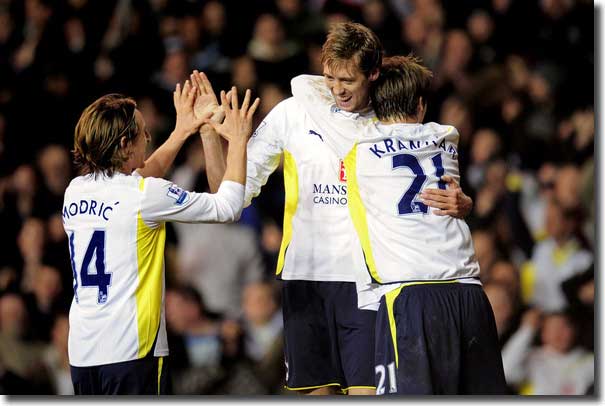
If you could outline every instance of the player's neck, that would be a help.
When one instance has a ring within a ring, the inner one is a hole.
[[[371,103],[368,103],[366,106],[366,107],[360,109],[354,112],[361,115],[364,115],[372,111],[372,108]]]
[[[380,119],[381,123],[389,125],[392,124],[422,124],[421,119],[420,121],[418,117],[404,116],[406,117],[394,117],[382,120],[381,121]]]

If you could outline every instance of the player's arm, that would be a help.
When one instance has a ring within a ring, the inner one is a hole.
[[[200,117],[196,117],[193,112],[193,105],[195,101],[197,89],[187,80],[183,87],[177,83],[173,96],[173,100],[176,112],[176,123],[175,128],[169,137],[145,162],[143,167],[136,170],[142,177],[163,177],[171,166],[176,156],[188,137],[198,131],[204,120],[208,118],[210,114]]]
[[[200,136],[202,141],[205,161],[206,161],[206,173],[210,189],[213,193],[217,191],[225,173],[226,167],[226,156],[224,150],[223,138],[219,135],[209,123],[204,123],[200,128]],[[194,106],[194,111],[196,116],[201,117],[207,115],[208,110],[212,112],[211,121],[216,124],[221,123],[224,118],[224,111],[219,105],[214,91],[210,82],[205,74],[194,69],[191,79],[198,89],[198,97]]]
[[[450,216],[461,219],[469,215],[473,207],[473,202],[471,198],[464,193],[459,185],[458,180],[460,180],[457,154],[447,159],[444,156],[445,173],[440,179],[446,184],[446,188],[427,188],[422,191],[420,196],[424,204],[435,209],[431,212],[440,216]],[[443,140],[457,147],[459,139],[459,134],[456,128],[452,126],[442,126],[435,123],[430,123],[426,125],[437,129],[436,130],[445,132]]]
[[[252,139],[248,142],[247,151],[247,177],[245,187],[244,207],[249,206],[252,199],[259,194],[262,186],[267,182],[268,178],[275,170],[279,164],[283,151],[284,139],[288,131],[285,121],[285,105],[281,102],[266,117],[256,130]],[[204,148],[206,164],[206,171],[210,188],[212,192],[216,191],[225,172],[226,164],[226,159],[223,140],[209,124],[202,126],[200,131]],[[194,72],[193,80],[204,93],[215,97],[211,84],[205,74]],[[211,120],[216,122],[214,114]]]
[[[502,349],[502,354],[503,366],[507,382],[513,384],[521,384],[526,377],[526,361],[531,351],[532,342],[541,325],[541,312],[537,309],[533,308],[528,310],[523,314],[521,324],[515,333],[511,336]]]
[[[291,99],[286,99],[275,106],[257,127],[248,143],[247,152],[248,156],[246,185],[244,207],[249,206],[253,198],[259,195],[262,187],[266,184],[270,175],[275,171],[279,164],[285,149],[287,137],[291,134],[290,121],[293,115],[299,115],[298,111],[292,111]]]
[[[218,124],[210,120],[205,120],[217,133],[228,141],[229,145],[227,155],[225,172],[222,180],[236,182],[244,186],[246,182],[247,150],[247,143],[252,131],[252,118],[260,102],[259,97],[250,105],[251,93],[250,89],[246,90],[245,96],[240,109],[236,88],[232,87],[230,94],[230,101],[223,90],[221,96],[222,107],[225,113],[225,119],[222,124]]]
[[[256,110],[260,101],[258,97],[250,106],[250,91],[246,90],[246,95],[240,109],[238,102],[237,93],[233,88],[229,102],[224,92],[221,92],[222,107],[225,112],[225,119],[222,124],[210,123],[217,133],[228,140],[229,144],[225,174],[217,192],[213,194],[189,192],[165,180],[153,178],[147,180],[143,179],[140,187],[146,195],[142,198],[142,218],[148,226],[154,227],[163,221],[194,222],[229,222],[236,221],[239,217],[243,208],[244,194],[244,186],[246,178],[246,145],[251,132],[253,114]]]
[[[451,176],[445,175],[440,178],[445,182],[447,189],[427,188],[422,191],[420,195],[423,203],[436,209],[432,212],[437,215],[443,216],[447,215],[461,219],[469,215],[473,207],[473,202],[471,198],[464,193],[456,180]]]
[[[322,131],[322,137],[325,143],[341,157],[344,157],[358,140],[370,134],[375,125],[371,120],[359,117],[357,114],[345,112],[335,108],[334,100],[326,85],[322,76],[306,75],[299,75],[291,80],[291,89],[294,97],[311,119]]]

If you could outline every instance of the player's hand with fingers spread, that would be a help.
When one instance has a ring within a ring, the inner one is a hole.
[[[180,137],[186,138],[190,135],[198,131],[200,127],[206,119],[210,117],[211,112],[207,112],[205,116],[197,117],[194,112],[194,105],[197,94],[197,87],[192,85],[188,79],[183,86],[177,83],[173,96],[173,100],[176,112],[176,123],[174,133]]]
[[[195,70],[190,76],[191,82],[197,87],[197,96],[194,105],[194,113],[196,118],[207,117],[209,112],[211,113],[211,122],[220,123],[224,117],[224,110],[219,104],[211,84],[206,75],[202,72]],[[209,124],[204,124],[203,127],[209,127]]]
[[[434,214],[442,216],[447,215],[461,219],[465,217],[471,212],[473,205],[472,199],[464,193],[455,179],[448,175],[445,175],[440,179],[448,185],[446,189],[427,188],[423,190],[420,195],[424,204],[431,207],[435,208]]]
[[[223,90],[221,93],[221,105],[225,112],[225,121],[221,124],[217,124],[210,120],[206,120],[215,130],[220,135],[230,142],[247,142],[252,132],[252,118],[261,100],[257,97],[252,105],[250,105],[251,91],[247,88],[241,108],[239,106],[238,98],[236,88],[232,86],[229,99]]]

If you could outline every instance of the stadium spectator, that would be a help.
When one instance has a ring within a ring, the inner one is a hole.
[[[582,247],[580,240],[574,235],[579,217],[577,209],[564,207],[554,199],[549,202],[546,212],[546,224],[548,238],[536,244],[534,248],[531,260],[522,270],[521,278],[523,289],[524,300],[544,312],[563,311],[568,304],[561,285],[565,280],[586,270],[591,264],[593,260],[593,256],[590,251]]]
[[[511,337],[503,349],[503,360],[507,382],[516,386],[521,394],[530,395],[581,395],[586,394],[593,384],[595,367],[593,354],[575,345],[576,329],[568,315],[563,313],[553,313],[545,315],[544,320],[540,323],[540,312],[535,309],[530,309],[524,315],[520,329]],[[539,330],[542,345],[536,347],[532,347],[532,340]]]
[[[38,394],[51,393],[50,384],[48,375],[43,363],[43,356],[44,344],[39,341],[30,341],[27,336],[30,325],[29,318],[24,300],[20,295],[13,293],[7,293],[0,297],[0,385],[5,389],[4,393],[19,394]]]
[[[31,337],[35,340],[47,342],[50,341],[52,329],[55,319],[55,314],[59,311],[66,311],[69,305],[63,300],[61,275],[57,269],[42,264],[36,271],[33,282],[32,291],[30,294],[26,294],[25,299],[28,310],[31,334]]]
[[[45,366],[50,376],[54,390],[54,394],[59,395],[74,395],[74,388],[71,379],[71,375],[69,366],[68,351],[68,341],[69,321],[67,313],[58,313],[55,318],[51,331],[51,342],[44,351],[43,358]]]
[[[244,352],[251,361],[257,374],[269,392],[274,394],[283,392],[283,377],[285,373],[283,349],[283,317],[274,285],[269,282],[247,284],[243,292],[242,304],[243,314],[242,320]]]

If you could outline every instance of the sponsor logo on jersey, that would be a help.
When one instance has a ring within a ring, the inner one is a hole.
[[[308,134],[312,135],[316,135],[322,142],[324,142],[323,138],[320,134],[313,130],[309,130]]]
[[[174,184],[171,184],[168,189],[167,196],[175,200],[176,205],[180,205],[187,201],[188,195],[187,191]]]
[[[330,205],[347,206],[347,185],[333,184],[321,184],[313,183],[313,203],[317,204],[326,205]]]
[[[346,176],[346,172],[343,160],[339,160],[340,165],[339,172],[339,179],[341,182],[346,183],[347,179]]]

